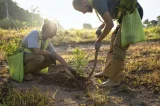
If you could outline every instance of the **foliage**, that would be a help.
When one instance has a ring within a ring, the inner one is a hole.
[[[94,42],[96,37],[94,36],[95,30],[68,30],[63,32],[59,30],[58,35],[57,35],[50,41],[52,41],[54,45],[68,44],[73,43],[79,43],[90,42]],[[3,52],[4,51],[5,56],[11,55],[16,52],[16,48],[18,48],[19,44],[23,37],[29,33],[29,31],[34,30],[32,29],[27,29],[11,30],[6,30],[0,29],[0,37],[2,40],[0,42],[0,48]],[[151,39],[160,39],[160,27],[158,26],[154,27],[152,27],[146,28],[144,29],[146,37],[148,40]],[[107,41],[109,41],[108,37],[105,41],[104,39],[105,43]]]
[[[42,25],[42,23],[37,21],[36,19],[35,21],[28,23],[30,22],[26,23],[28,22],[20,22],[20,21],[7,18],[3,19],[1,19],[0,22],[0,27],[4,29],[24,29],[30,27],[37,27]]]
[[[40,90],[34,87],[35,88],[24,90],[26,91],[20,90],[19,90],[9,87],[11,88],[5,88],[3,87],[0,89],[1,93],[5,93],[3,92],[1,91],[4,90],[2,91],[6,90],[9,92],[6,92],[6,94],[3,94],[3,99],[1,96],[1,100],[2,100],[0,105],[7,106],[49,106],[49,100],[48,96],[47,98],[48,94],[44,92],[45,93],[40,92]]]
[[[159,74],[160,65],[159,67],[160,62],[159,53],[160,55],[159,41],[155,42],[145,42],[138,44],[136,44],[130,47],[127,53],[126,64],[124,73],[125,77],[125,78],[122,83],[126,85],[127,86],[122,87],[123,91],[128,91],[128,86],[130,89],[130,87],[134,89],[143,86],[156,93],[160,93],[160,72]],[[15,89],[11,89],[6,91],[0,89],[0,102],[1,104],[5,104],[9,106],[11,102],[12,104],[11,106],[24,106],[26,105],[21,103],[26,103],[28,106],[33,104],[37,106],[39,103],[39,106],[43,106],[48,105],[48,100],[46,97],[46,93],[38,92],[40,91],[34,88],[26,91],[20,91]],[[11,55],[16,52],[17,49],[20,41],[21,41],[23,37],[29,33],[31,29],[23,29],[13,30],[9,29],[9,30],[0,29],[0,40],[1,38],[0,45],[0,52],[2,52],[7,56]],[[70,42],[75,44],[78,43],[86,42],[90,42],[94,43],[95,38],[94,34],[95,30],[90,31],[86,30],[68,30],[63,32],[59,32],[57,36],[53,39],[52,40],[53,43],[57,42],[57,45],[66,40],[65,44],[70,44]],[[88,51],[87,53],[83,51],[78,48],[76,48],[72,53],[70,57],[69,64],[73,64],[72,65],[76,70],[77,68],[77,72],[83,75],[86,65],[87,67],[88,61]],[[91,92],[88,97],[88,101],[87,102],[91,100],[94,106],[101,106],[108,101],[108,96],[103,94],[105,93],[100,91],[96,90],[98,91]],[[150,40],[156,39],[160,39],[160,26],[155,26],[157,27],[152,27],[144,28],[146,35],[147,39]],[[91,60],[93,60],[95,56],[93,56]],[[100,57],[98,60],[100,61]],[[4,92],[8,92],[4,94]],[[2,103],[2,99],[3,99],[3,103]],[[108,41],[108,38],[107,40],[104,41]],[[99,82],[101,83],[100,79]],[[56,41],[59,40],[58,42]]]
[[[33,11],[29,12],[27,11],[29,10],[24,10],[24,9],[19,7],[16,2],[14,2],[11,0],[0,0],[0,27],[4,29],[20,29],[28,27],[35,27],[39,26],[40,27],[43,23],[43,18],[41,18],[39,13],[36,13],[37,9],[37,8],[31,10]]]
[[[17,20],[21,22],[27,22],[32,23],[33,20],[38,20],[38,22],[42,22],[43,18],[41,18],[39,14],[35,14],[34,12],[32,13],[27,11],[29,10],[24,10],[24,9],[19,7],[16,2],[14,2],[11,0],[7,0],[8,5],[8,12],[9,16],[8,18],[15,20]],[[0,0],[0,19],[3,19],[7,17],[6,14],[6,10],[7,12],[6,8],[5,3],[6,0]]]
[[[160,26],[155,26],[157,27],[149,27],[144,29],[145,33],[146,36],[148,40],[151,39],[160,39],[160,35],[159,37],[160,33]]]
[[[159,27],[160,25],[160,16],[157,17],[158,23]]]
[[[119,10],[121,14],[125,15],[126,13],[130,13],[134,11],[136,7],[136,4],[137,0],[121,0],[120,3],[119,2],[117,9],[118,7],[118,12]]]
[[[95,30],[75,30],[71,29],[73,30],[61,31],[59,31],[57,35],[50,41],[52,41],[54,45],[58,45],[74,43],[81,43],[90,42],[94,42],[96,37],[94,36]],[[2,40],[0,42],[0,48],[6,56],[7,56],[11,55],[15,53],[17,48],[18,48],[19,44],[23,37],[29,33],[29,31],[34,30],[32,29],[27,29],[11,30],[6,30],[0,29],[0,37]],[[154,27],[152,27],[146,28],[144,29],[146,37],[148,40],[151,39],[160,39],[160,27],[158,26]],[[105,43],[107,41],[109,41],[108,37],[105,41],[104,39]]]
[[[144,23],[145,27],[149,27],[158,26],[158,22],[160,21],[154,20],[149,21],[147,18],[145,21],[144,19],[143,25]]]
[[[149,20],[147,19],[143,21],[143,24],[149,24]]]
[[[88,53],[84,52],[78,48],[74,49],[72,53],[73,53],[72,57],[71,58],[71,64],[76,70],[79,75],[84,76],[84,70],[86,67],[88,63],[88,59],[87,54]]]
[[[55,38],[52,39],[53,44],[56,45],[72,44],[79,43],[86,43],[95,42],[96,37],[95,32],[95,30],[81,30],[71,29],[69,30],[63,31],[59,31],[57,35],[53,37]],[[109,39],[105,40],[103,41],[109,41],[107,40]]]
[[[3,45],[1,46],[0,47],[0,49],[3,50],[4,55],[5,57],[10,56],[19,52],[18,48],[19,48],[20,43],[21,39],[17,38],[13,38],[15,39],[10,39],[8,42],[4,40],[2,40],[0,41],[0,45]]]

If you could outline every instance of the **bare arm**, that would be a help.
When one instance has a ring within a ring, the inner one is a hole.
[[[97,28],[103,29],[105,26],[105,22],[104,22]]]
[[[67,64],[67,63],[57,52],[53,52],[53,54],[58,61],[66,68],[67,68],[67,69],[71,67]]]
[[[71,67],[67,64],[67,63],[57,52],[53,52],[53,53],[47,51],[41,50],[38,48],[34,48],[33,50],[35,54],[42,55],[52,55],[52,53],[55,57],[64,67],[69,68]]]
[[[47,51],[41,50],[39,48],[35,48],[33,49],[35,54],[42,55],[54,55],[54,56],[64,67],[68,69],[71,68],[67,63],[57,52],[53,52],[53,53]]]
[[[50,55],[55,57],[63,66],[69,70],[69,71],[66,70],[67,73],[73,77],[75,77],[72,75],[77,75],[75,70],[73,68],[72,70],[72,66],[71,68],[64,59],[59,55],[58,54],[57,52],[52,52],[52,53],[47,51],[41,50],[37,48],[34,48],[33,50],[35,54],[42,55]]]
[[[111,17],[109,12],[105,12],[103,16],[102,17],[105,23],[105,27],[101,35],[97,40],[97,42],[101,42],[109,33],[113,27],[114,25]]]

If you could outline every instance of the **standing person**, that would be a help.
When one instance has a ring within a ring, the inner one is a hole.
[[[45,19],[42,27],[42,31],[34,30],[29,33],[22,41],[22,45],[24,54],[24,73],[26,74],[24,78],[26,80],[31,80],[33,75],[28,73],[39,73],[39,71],[43,69],[52,65],[52,64],[56,64],[56,60],[57,60],[68,70],[70,70],[66,72],[68,73],[71,75],[73,75],[75,73],[76,73],[66,62],[62,57],[58,54],[53,45],[49,40],[49,38],[51,38],[56,35],[57,31],[57,25],[53,22],[47,19]],[[72,74],[70,72],[74,73]]]
[[[118,14],[118,10],[117,7],[120,1],[121,0],[73,0],[73,5],[74,9],[84,14],[88,12],[92,12],[94,8],[97,13],[97,16],[99,13],[102,18],[104,23],[100,26],[96,32],[97,35],[99,35],[95,43],[95,49],[98,50],[99,50],[101,46],[101,42],[110,32],[114,25],[112,19],[117,19]],[[128,49],[129,45],[122,47],[121,42],[121,30],[120,25],[119,25],[113,33],[112,32],[110,47],[106,60],[106,64],[105,68],[102,72],[95,74],[95,77],[99,77],[106,76],[110,78],[105,82],[104,82],[98,86],[102,87],[107,87],[118,86],[123,78],[122,71],[124,67],[124,62],[126,55],[126,50]],[[142,19],[143,13],[143,11],[140,5],[137,2],[137,7]],[[120,24],[121,24],[122,17],[120,17],[118,21],[119,23]],[[102,28],[103,30],[101,34],[101,32]]]

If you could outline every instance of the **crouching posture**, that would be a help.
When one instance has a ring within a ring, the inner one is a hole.
[[[24,73],[26,74],[24,78],[24,79],[29,80],[33,79],[32,78],[31,75],[33,74],[27,74],[30,73],[39,73],[40,71],[41,70],[46,68],[47,67],[51,66],[52,64],[56,64],[56,60],[57,60],[66,68],[68,73],[71,75],[73,75],[69,72],[75,72],[66,62],[56,51],[53,45],[50,41],[49,38],[51,38],[56,35],[57,31],[57,25],[53,22],[47,19],[45,19],[43,24],[42,29],[41,31],[35,30],[31,31],[22,41],[24,56]]]

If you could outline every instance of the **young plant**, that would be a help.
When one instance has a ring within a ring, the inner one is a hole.
[[[84,52],[78,48],[74,49],[72,53],[73,53],[72,58],[71,56],[72,61],[71,59],[71,64],[74,69],[76,69],[77,73],[82,76],[84,76],[84,71],[88,63],[88,56],[86,52]]]

